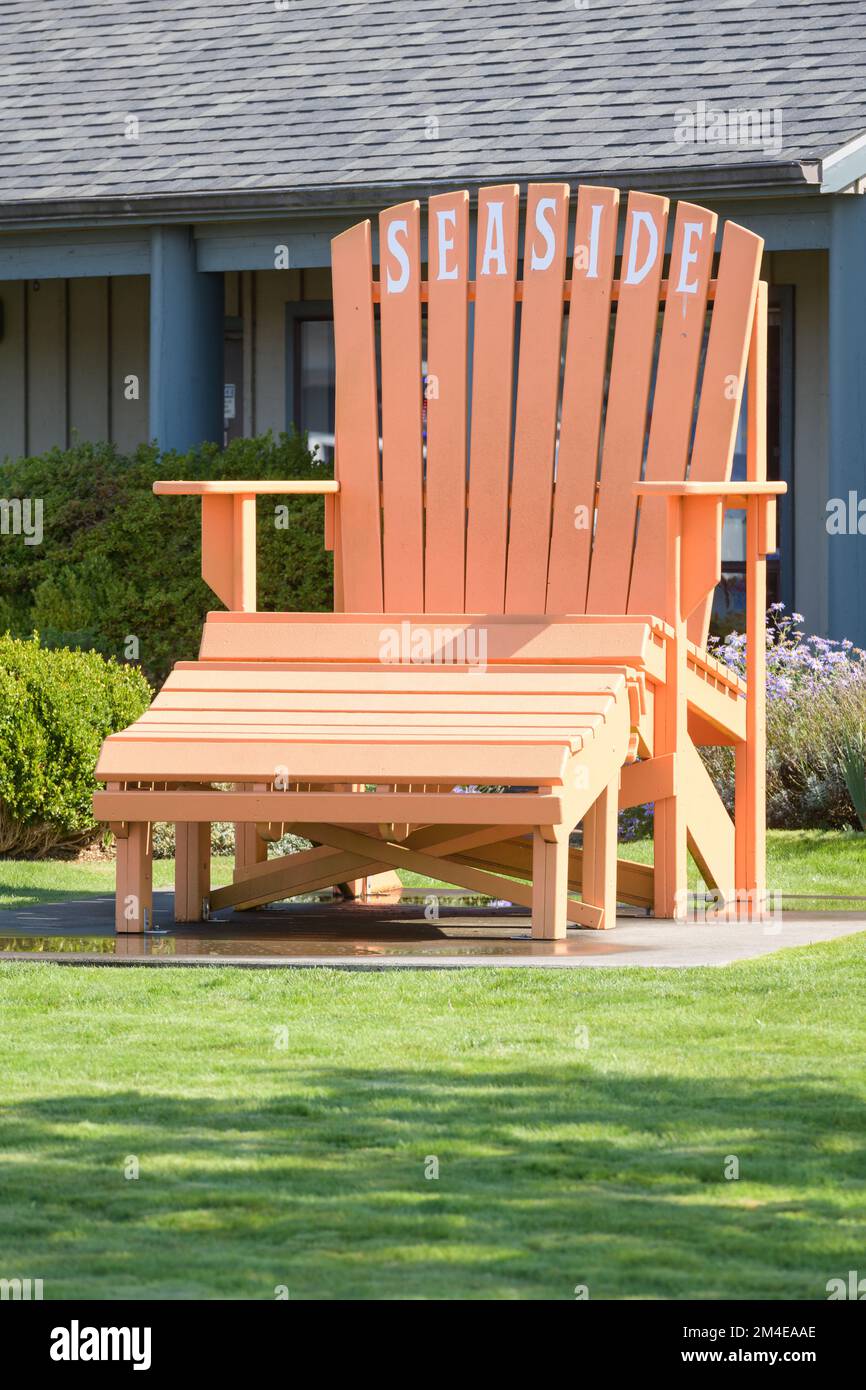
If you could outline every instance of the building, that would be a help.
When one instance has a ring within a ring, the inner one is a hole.
[[[649,190],[712,207],[764,236],[771,301],[770,469],[792,483],[770,584],[816,631],[866,644],[866,24],[861,0],[428,0],[210,0],[68,0],[58,8],[5,0],[0,61],[4,99],[0,116],[0,456],[33,453],[80,438],[110,438],[126,449],[153,437],[166,448],[299,425],[327,446],[332,420],[329,242],[335,233],[381,207],[446,188],[553,179]],[[731,604],[736,611],[739,536],[732,518],[726,545]]]

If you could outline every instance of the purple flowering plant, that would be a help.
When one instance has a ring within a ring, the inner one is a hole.
[[[766,626],[767,676],[767,792],[768,824],[774,828],[840,828],[860,825],[861,777],[866,782],[866,767],[857,752],[866,746],[866,653],[849,640],[836,640],[803,633],[803,615],[787,611],[782,603],[774,603],[768,611]],[[730,810],[733,806],[733,750],[708,748],[700,751]],[[746,674],[746,634],[736,633],[708,641],[711,654],[741,676]]]
[[[866,680],[866,653],[847,639],[841,641],[804,634],[800,627],[805,618],[799,613],[786,613],[784,604],[779,602],[771,605],[767,615],[766,634],[767,664],[767,700],[795,702],[803,697],[852,684],[857,685]],[[708,645],[711,654],[741,676],[746,675],[746,635],[733,632],[722,638],[710,638]]]
[[[787,611],[782,603],[774,603],[768,611],[766,626],[767,676],[767,824],[778,829],[813,828],[833,829],[866,826],[866,653],[848,640],[834,640],[804,633],[802,614]],[[731,747],[702,747],[699,751],[731,814],[734,808],[734,759]],[[712,655],[741,677],[746,676],[746,635],[733,631],[724,637],[710,638],[708,646]],[[624,841],[652,834],[652,805],[620,812],[619,837]]]

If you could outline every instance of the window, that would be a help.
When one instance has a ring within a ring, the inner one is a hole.
[[[226,316],[224,324],[224,350],[223,354],[224,374],[223,447],[243,435],[244,417],[243,384],[244,379],[243,364],[243,319],[238,316]]]
[[[300,430],[307,432],[310,447],[325,462],[333,462],[334,438],[335,364],[332,304],[326,301],[301,301],[287,304],[287,355],[286,410],[287,428],[293,424]]]

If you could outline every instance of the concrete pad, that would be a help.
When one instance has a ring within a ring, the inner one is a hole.
[[[228,911],[199,926],[176,926],[172,919],[172,893],[154,894],[155,930],[144,935],[114,936],[112,897],[88,897],[0,912],[0,958],[72,964],[179,966],[230,965],[252,967],[326,967],[346,969],[505,967],[563,968],[640,966],[677,968],[720,965],[764,955],[785,947],[804,945],[866,930],[866,914],[786,914],[765,922],[660,923],[636,912],[618,917],[615,928],[602,932],[571,929],[565,941],[532,941],[526,912],[515,908],[440,907],[437,920],[427,920],[423,906],[346,903],[291,903],[239,914]]]

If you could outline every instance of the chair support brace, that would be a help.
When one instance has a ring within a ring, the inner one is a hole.
[[[333,549],[334,535],[335,494],[339,492],[339,483],[332,479],[315,480],[237,481],[161,481],[154,484],[154,493],[158,495],[199,495],[202,500],[201,529],[202,579],[230,611],[255,612],[257,604],[256,581],[256,497],[263,494],[278,495],[323,495],[325,499],[325,548]]]

